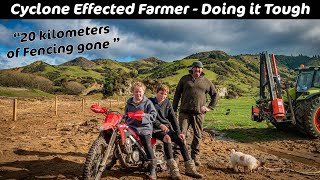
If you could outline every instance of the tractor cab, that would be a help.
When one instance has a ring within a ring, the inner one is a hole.
[[[311,88],[313,87],[318,88],[320,88],[320,71],[319,67],[309,67],[305,68],[304,66],[299,66],[301,67],[295,70],[298,71],[297,81],[296,85],[297,93],[301,93],[305,92]]]

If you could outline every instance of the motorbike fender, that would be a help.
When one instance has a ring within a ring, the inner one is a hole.
[[[114,129],[114,125],[111,123],[104,123],[100,125],[99,129],[101,130],[105,130]]]

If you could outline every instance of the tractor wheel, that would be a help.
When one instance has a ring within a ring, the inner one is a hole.
[[[303,101],[298,104],[296,113],[297,121],[297,126],[301,132],[303,132],[309,136],[313,138],[319,138],[320,136],[320,97],[316,96],[308,100]],[[302,129],[299,128],[304,128]]]
[[[308,105],[307,101],[300,101],[300,102],[296,104],[294,112],[295,114],[296,123],[295,125],[298,131],[303,134],[306,135],[307,135],[306,128],[306,124],[304,119],[305,113],[305,111],[308,106]]]

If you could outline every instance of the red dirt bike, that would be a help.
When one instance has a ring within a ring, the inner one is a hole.
[[[99,136],[97,138],[93,143],[89,150],[84,166],[83,175],[83,179],[97,180],[101,178],[102,174],[106,169],[110,170],[115,163],[116,165],[116,160],[118,159],[122,168],[138,167],[142,169],[146,169],[148,165],[147,157],[138,135],[131,130],[125,122],[126,117],[137,119],[141,118],[144,114],[143,111],[132,112],[128,112],[128,115],[123,115],[116,111],[112,111],[107,108],[103,108],[95,104],[91,106],[91,110],[96,113],[101,113],[105,115],[104,123],[101,124],[99,128],[100,132]],[[167,168],[162,147],[156,147],[156,139],[152,138],[151,142],[154,149],[157,160],[157,166],[158,170],[166,170]]]

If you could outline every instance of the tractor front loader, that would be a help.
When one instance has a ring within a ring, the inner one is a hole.
[[[271,122],[277,129],[284,130],[292,128],[296,129],[310,137],[315,138],[320,138],[320,67],[304,67],[302,64],[299,68],[295,69],[297,73],[296,83],[296,87],[282,89],[280,76],[277,71],[276,61],[274,56],[272,53],[271,60],[267,52],[260,53],[260,85],[259,98],[256,102],[256,106],[252,108],[252,120],[259,122],[266,120]]]

